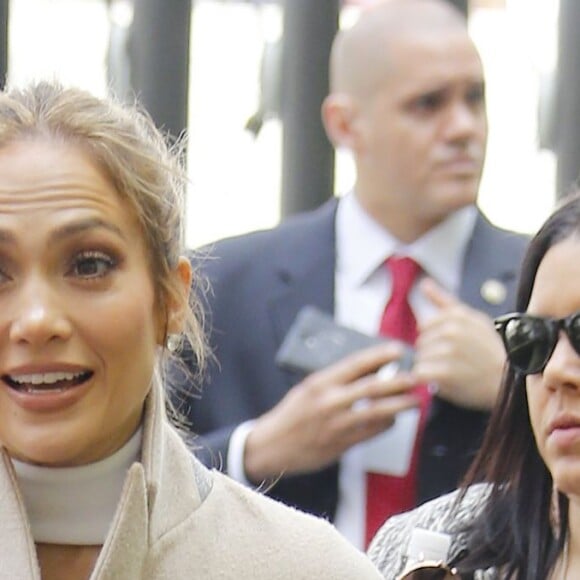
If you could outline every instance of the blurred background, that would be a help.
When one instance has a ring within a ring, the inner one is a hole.
[[[0,0],[3,46],[0,61],[8,85],[48,76],[104,95],[109,90],[130,100],[136,93],[159,125],[176,136],[186,129],[189,135],[188,168],[191,178],[187,209],[187,243],[193,247],[222,237],[275,225],[283,217],[319,204],[330,195],[338,195],[352,187],[352,165],[346,151],[334,155],[322,131],[318,110],[327,87],[326,65],[330,43],[337,28],[350,25],[369,1],[307,0]],[[575,31],[580,21],[580,2],[573,0],[473,0],[453,2],[468,15],[470,32],[481,53],[486,73],[490,138],[480,198],[481,208],[497,225],[532,233],[546,216],[558,196],[568,191],[577,177],[580,158],[580,73],[575,62],[580,42]]]

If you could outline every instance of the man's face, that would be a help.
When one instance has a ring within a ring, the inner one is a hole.
[[[358,119],[359,139],[356,151],[361,200],[372,212],[393,212],[411,216],[427,230],[455,210],[475,202],[483,166],[487,133],[483,73],[480,59],[470,39],[465,32],[451,30],[444,33],[424,33],[389,42],[388,72],[373,95],[359,101]]]

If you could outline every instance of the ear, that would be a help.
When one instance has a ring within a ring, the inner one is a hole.
[[[344,94],[331,94],[327,96],[322,105],[322,120],[328,137],[335,147],[343,147],[351,150],[355,150],[359,139],[358,130],[358,108],[356,102],[351,96]]]
[[[192,267],[187,257],[181,256],[175,269],[172,273],[175,278],[175,291],[169,298],[167,309],[167,330],[168,334],[181,333],[185,317],[187,311],[192,278]]]

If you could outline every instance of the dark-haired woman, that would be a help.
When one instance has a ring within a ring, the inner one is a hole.
[[[387,579],[397,578],[408,565],[409,542],[416,530],[427,530],[448,538],[449,546],[440,568],[448,567],[447,576],[433,563],[425,563],[426,573],[422,578],[444,578],[459,574],[462,579],[559,580],[580,578],[580,198],[577,193],[558,206],[530,243],[523,263],[517,299],[517,312],[498,319],[495,326],[505,342],[507,364],[501,391],[481,449],[461,489],[386,522],[373,541],[368,553]]]

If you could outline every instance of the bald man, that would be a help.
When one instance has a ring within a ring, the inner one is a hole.
[[[503,364],[503,349],[493,329],[492,318],[511,309],[517,271],[526,239],[492,226],[476,206],[487,135],[483,67],[461,15],[442,0],[390,0],[365,11],[353,27],[338,34],[331,54],[331,90],[321,110],[327,133],[335,146],[350,149],[358,172],[353,190],[309,213],[289,219],[276,228],[218,242],[211,250],[213,258],[200,264],[213,288],[207,297],[210,338],[218,362],[208,371],[201,398],[178,403],[199,435],[200,456],[249,485],[261,486],[273,497],[333,521],[353,543],[362,549],[385,517],[455,488],[476,450],[497,391]],[[307,304],[329,311],[342,324],[376,336],[393,287],[392,273],[384,262],[394,255],[413,259],[419,271],[407,297],[418,328],[413,372],[387,376],[377,371],[402,354],[399,347],[388,344],[366,349],[304,377],[276,367],[275,354],[298,311]],[[405,497],[385,511],[370,506],[369,474],[375,474],[403,490]]]

